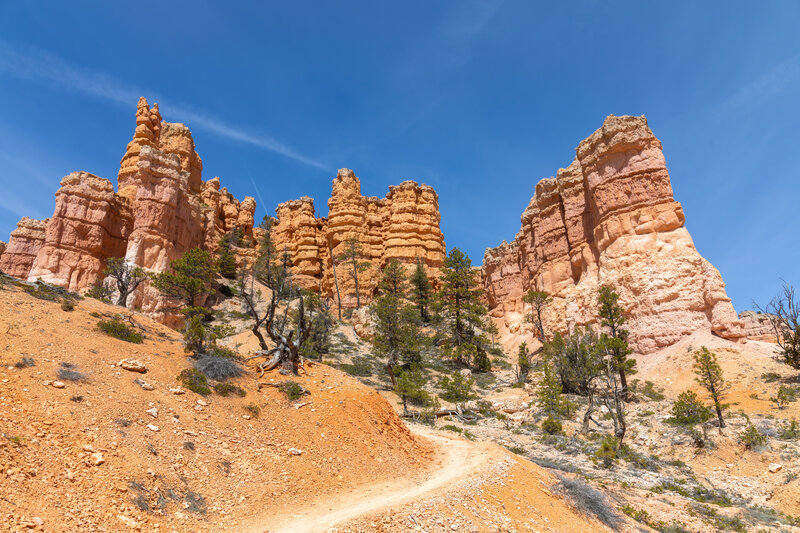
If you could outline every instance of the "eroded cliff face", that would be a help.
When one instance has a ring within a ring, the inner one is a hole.
[[[99,280],[110,257],[125,257],[127,261],[153,272],[165,271],[170,262],[192,247],[198,246],[214,251],[222,234],[238,227],[246,236],[252,236],[255,201],[250,196],[241,203],[221,186],[218,178],[202,182],[202,161],[195,150],[191,133],[185,125],[163,122],[156,103],[151,108],[142,97],[137,106],[135,133],[120,163],[117,191],[109,180],[84,172],[74,172],[63,178],[57,191],[54,215],[44,222],[23,218],[12,233],[7,247],[0,257],[0,269],[11,275],[33,281],[39,279],[76,291],[83,291]],[[163,302],[151,287],[143,286],[128,303],[155,314]]]
[[[0,270],[9,275],[20,278],[26,278],[34,262],[39,251],[43,245],[45,237],[45,230],[48,220],[37,220],[24,217],[17,223],[17,228],[11,232],[9,240],[0,256]]]
[[[574,326],[596,323],[597,295],[600,285],[614,286],[628,315],[631,345],[640,353],[649,353],[701,328],[732,340],[744,337],[743,327],[734,310],[719,272],[698,253],[685,226],[681,206],[674,199],[660,141],[652,134],[644,117],[608,117],[601,128],[579,144],[575,159],[567,168],[559,170],[556,177],[539,181],[532,199],[521,218],[522,226],[514,241],[486,251],[483,267],[484,285],[492,313],[505,333],[515,334],[518,340],[534,337],[524,321],[523,293],[532,288],[546,291],[554,298],[545,315],[546,329],[564,331]]]
[[[349,265],[339,259],[346,252],[348,239],[357,238],[363,255],[358,260],[369,263],[369,267],[359,274],[359,290],[362,304],[370,301],[377,285],[381,269],[391,258],[407,265],[414,265],[419,257],[429,270],[429,276],[433,276],[443,262],[446,253],[443,236],[440,230],[440,218],[437,193],[430,187],[409,180],[391,188],[385,199],[361,196],[360,182],[351,169],[340,169],[333,181],[332,194],[328,201],[329,213],[328,218],[316,218],[313,200],[307,197],[280,204],[277,209],[277,223],[273,229],[273,240],[279,252],[284,249],[290,252],[295,279],[305,288],[319,291],[336,304],[336,288],[337,282],[343,308],[355,308],[357,303],[355,285]]]

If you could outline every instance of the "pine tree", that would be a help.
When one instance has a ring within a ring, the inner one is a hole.
[[[233,244],[236,239],[236,228],[234,228],[231,233],[226,234],[221,237],[218,244],[217,257],[217,269],[220,275],[228,279],[235,279],[237,272],[237,268],[235,256],[232,251]]]
[[[169,270],[154,275],[152,279],[152,285],[165,296],[178,302],[176,308],[187,310],[189,314],[204,313],[205,309],[199,307],[199,298],[209,292],[211,284],[217,272],[214,260],[208,251],[196,247],[187,251],[179,258],[170,262]]]
[[[410,281],[412,288],[410,296],[411,301],[416,305],[420,318],[425,323],[429,322],[431,318],[429,308],[432,295],[432,289],[425,268],[424,261],[418,257],[415,269],[411,276]]]
[[[362,261],[363,251],[361,244],[356,236],[347,239],[343,242],[344,246],[344,250],[339,256],[339,260],[349,265],[349,272],[354,284],[356,299],[356,308],[359,309],[361,305],[359,283],[359,274],[370,268],[372,264],[368,261]]]
[[[539,341],[544,345],[547,340],[543,325],[542,312],[552,301],[547,292],[531,289],[523,296],[523,302],[531,306],[531,313],[525,315],[525,321],[533,324],[536,328]]]
[[[548,417],[558,418],[568,415],[572,409],[570,402],[563,396],[561,383],[554,369],[551,361],[544,359],[542,366],[542,377],[536,390],[537,404],[539,408],[543,410]]]
[[[427,379],[417,365],[411,365],[408,367],[397,367],[397,375],[394,381],[394,389],[401,397],[403,404],[404,414],[408,415],[408,402],[411,401],[421,404],[429,404],[431,400],[430,394],[424,389]]]
[[[304,301],[304,309],[305,315],[303,323],[307,324],[309,332],[307,337],[299,347],[299,352],[304,358],[322,360],[323,355],[330,351],[330,333],[333,327],[333,319],[330,314],[329,307],[318,294],[312,291],[301,290]],[[299,310],[293,316],[295,327],[300,323]]]
[[[714,404],[715,409],[719,424],[720,429],[726,427],[722,412],[726,406],[721,403],[729,387],[728,383],[724,379],[722,370],[717,361],[716,355],[703,345],[699,350],[694,353],[694,358],[695,362],[693,368],[696,375],[696,381],[708,391]]]
[[[443,352],[460,366],[469,366],[471,362],[480,370],[489,370],[489,361],[484,348],[488,340],[479,332],[486,324],[486,308],[479,302],[482,291],[478,286],[469,258],[457,248],[453,248],[445,259],[441,274],[441,287],[439,299],[447,330],[443,345]]]
[[[628,357],[632,352],[628,345],[627,339],[629,332],[622,327],[627,321],[622,308],[618,302],[619,296],[610,286],[601,286],[599,292],[599,315],[601,319],[601,325],[609,329],[610,335],[605,334],[601,335],[601,342],[604,349],[610,354],[612,367],[619,375],[622,401],[628,401],[628,392],[627,377],[636,373],[636,360]]]
[[[525,383],[531,368],[530,358],[530,354],[528,353],[527,344],[524,342],[522,342],[519,347],[518,352],[518,373],[519,371],[518,381],[521,383]]]
[[[386,368],[393,385],[397,387],[395,368],[398,364],[415,364],[420,362],[419,347],[420,334],[415,318],[415,310],[406,303],[407,281],[403,267],[397,260],[391,259],[384,268],[379,285],[380,294],[370,307],[375,323],[373,339],[373,346],[376,354],[387,359]]]
[[[254,270],[255,275],[257,279],[268,287],[272,289],[276,286],[274,282],[276,268],[274,264],[277,254],[272,238],[272,228],[276,222],[274,218],[265,214],[258,227],[264,232],[259,239],[257,251],[257,258]]]

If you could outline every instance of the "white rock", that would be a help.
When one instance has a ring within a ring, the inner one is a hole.
[[[208,404],[209,403],[204,400],[200,399],[198,399],[197,402],[198,405],[203,406],[207,406]]]
[[[288,453],[290,455],[298,456],[302,454],[303,452],[304,451],[294,448],[289,448]]]
[[[155,432],[159,431],[159,427],[155,425],[151,424],[148,424],[146,427],[150,430]]]
[[[185,391],[181,388],[170,388],[169,390],[172,394],[177,395],[181,395],[185,393]]]
[[[782,468],[782,464],[774,463],[770,463],[768,468],[771,473],[775,473],[781,470]]]
[[[126,370],[139,373],[147,373],[147,367],[140,361],[136,359],[124,359],[119,362],[118,366]]]
[[[105,461],[103,456],[101,452],[96,452],[91,455],[90,460],[91,458],[91,464],[95,466],[99,466],[103,464]]]
[[[54,388],[61,389],[65,388],[65,384],[63,382],[59,381],[55,381],[51,384]]]
[[[150,415],[150,416],[154,418],[158,418],[158,414],[159,412],[157,408],[156,407],[152,407],[152,408],[146,410],[146,413]]]

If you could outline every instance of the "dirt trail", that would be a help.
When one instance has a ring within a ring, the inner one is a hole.
[[[300,533],[325,532],[334,526],[364,515],[376,513],[436,494],[442,489],[473,474],[490,463],[491,451],[487,446],[458,437],[445,435],[423,426],[412,425],[408,428],[416,435],[432,441],[438,449],[439,457],[433,467],[417,479],[400,479],[391,482],[370,486],[300,507],[295,514],[260,519],[244,531],[255,533]]]

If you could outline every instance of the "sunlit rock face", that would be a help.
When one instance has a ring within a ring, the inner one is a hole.
[[[16,229],[11,232],[9,240],[2,251],[0,257],[0,270],[9,275],[20,278],[26,278],[29,273],[39,251],[43,247],[45,236],[45,229],[48,221],[37,220],[24,217],[17,224]]]
[[[744,337],[743,327],[734,310],[719,272],[698,253],[684,223],[684,213],[674,198],[660,142],[651,132],[644,117],[609,116],[601,128],[579,144],[574,161],[554,177],[539,181],[533,197],[521,218],[521,228],[514,241],[485,251],[482,277],[491,311],[504,332],[531,336],[530,326],[524,323],[523,294],[530,289],[544,290],[554,297],[545,315],[546,329],[565,332],[575,325],[597,324],[597,293],[601,284],[615,287],[628,315],[631,345],[640,353],[649,353],[701,328],[731,340]]]
[[[165,271],[171,261],[196,245],[214,252],[222,235],[239,228],[248,243],[252,243],[255,199],[248,197],[241,203],[224,188],[220,189],[219,178],[202,182],[202,161],[195,149],[191,133],[185,125],[163,122],[156,103],[152,107],[142,98],[138,101],[134,135],[121,161],[116,192],[111,181],[85,172],[74,172],[63,178],[57,191],[53,216],[45,222],[22,218],[4,250],[0,250],[0,269],[11,275],[33,281],[39,279],[76,291],[83,291],[101,279],[108,258],[119,257],[153,272]],[[163,301],[153,289],[145,285],[134,295],[129,303],[159,316]]]
[[[273,229],[273,238],[278,250],[288,250],[292,258],[292,268],[298,283],[305,288],[319,291],[337,305],[337,285],[343,308],[354,308],[357,303],[355,282],[350,274],[351,267],[338,259],[346,252],[348,239],[356,238],[362,251],[361,262],[369,263],[369,267],[359,274],[359,292],[362,304],[371,300],[377,285],[381,268],[393,258],[410,267],[420,260],[429,270],[429,276],[434,278],[445,257],[445,244],[440,228],[440,218],[437,193],[430,187],[409,180],[392,187],[385,198],[361,196],[360,181],[351,169],[340,169],[333,181],[331,197],[328,201],[329,213],[327,218],[316,218],[313,200],[307,197],[280,204],[277,209],[277,223]]]

